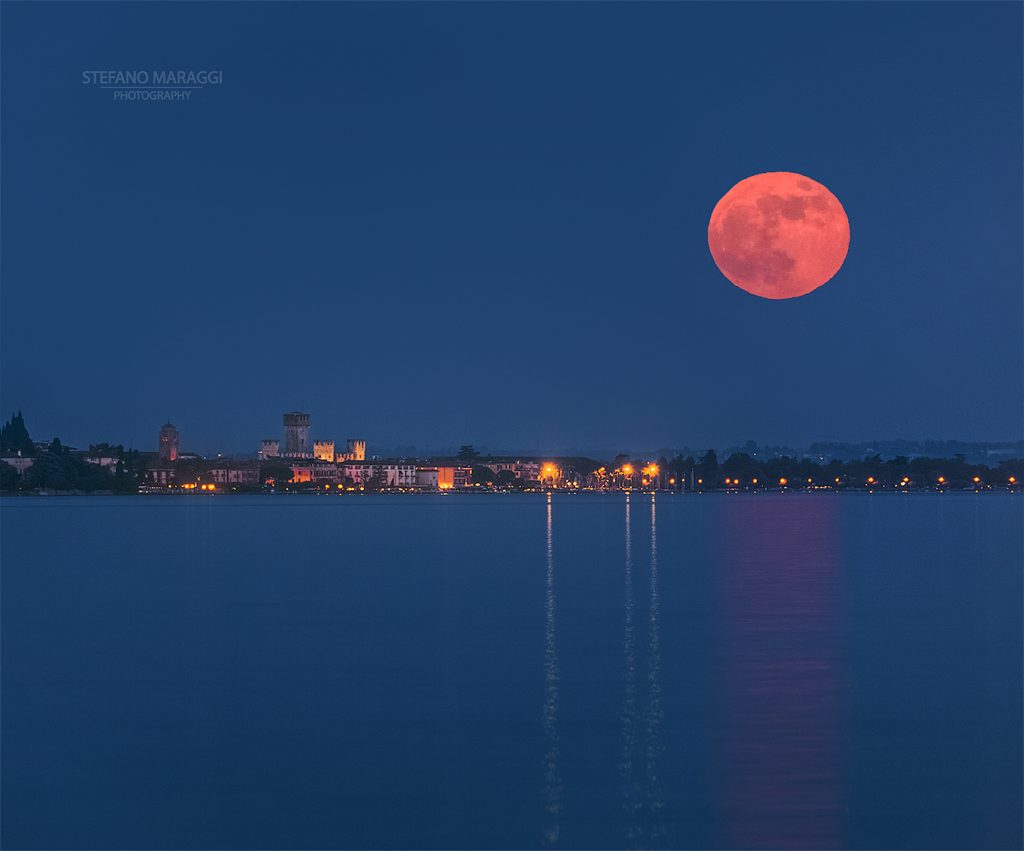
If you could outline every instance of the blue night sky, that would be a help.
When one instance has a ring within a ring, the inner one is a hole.
[[[280,436],[283,410],[311,411],[314,437],[366,436],[371,446],[443,447],[469,442],[498,449],[640,448],[895,438],[1009,439],[1022,437],[1022,7],[1020,3],[572,4],[37,4],[3,4],[2,414],[22,408],[33,435],[80,445],[102,440],[156,449],[156,431],[168,416],[182,429],[183,449],[252,452],[261,437]],[[754,173],[784,170],[804,173],[832,189],[850,216],[852,239],[847,263],[830,283],[800,300],[764,301],[731,286],[710,259],[706,228],[712,207],[735,182]],[[196,92],[189,103],[124,103],[81,81],[83,70],[222,69],[224,84]]]

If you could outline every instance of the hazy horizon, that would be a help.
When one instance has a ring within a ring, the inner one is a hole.
[[[454,454],[461,445],[470,444],[483,454],[506,455],[546,455],[583,456],[601,458],[623,453],[652,456],[667,451],[690,450],[694,451],[740,449],[749,441],[754,441],[759,448],[767,450],[781,448],[804,451],[816,444],[838,444],[852,446],[906,442],[915,444],[938,443],[986,444],[1007,445],[1024,442],[1024,437],[1012,437],[1004,439],[964,440],[959,438],[915,437],[877,437],[855,440],[823,438],[800,443],[766,440],[749,437],[741,440],[698,443],[691,440],[668,441],[658,444],[644,444],[634,441],[624,441],[619,447],[576,444],[528,446],[521,444],[466,439],[440,443],[409,440],[387,444],[367,439],[367,454],[388,455],[418,454],[422,456]],[[31,413],[15,407],[11,413],[0,416],[4,422],[20,410],[33,440],[44,443],[58,437],[63,444],[80,449],[104,442],[142,451],[156,451],[160,422],[148,438],[126,439],[118,435],[107,435],[77,438],[73,429],[45,432],[35,427]],[[188,432],[179,419],[171,417],[170,421],[179,429],[182,451],[206,455],[256,455],[261,439],[283,439],[283,425],[275,432],[267,432],[247,445],[236,439],[227,439],[207,445],[190,441]],[[333,440],[341,448],[349,437],[366,437],[360,434],[346,433],[342,436],[318,432],[311,427],[310,440]]]

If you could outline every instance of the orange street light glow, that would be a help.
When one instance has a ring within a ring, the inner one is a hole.
[[[788,480],[785,478],[780,478],[779,483],[781,486],[785,486],[788,484]]]

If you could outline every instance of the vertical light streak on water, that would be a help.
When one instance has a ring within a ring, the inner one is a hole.
[[[544,768],[544,796],[546,819],[543,838],[545,846],[553,846],[558,843],[560,831],[560,814],[562,807],[562,789],[559,768],[559,750],[557,726],[559,673],[557,655],[555,625],[555,601],[551,494],[547,496],[546,556],[545,599],[545,643],[544,660],[545,682],[545,699],[543,713],[543,726],[546,750]]]
[[[624,696],[622,712],[622,754],[620,769],[627,845],[634,845],[638,839],[638,826],[637,821],[641,804],[639,797],[639,785],[634,764],[638,747],[638,734],[639,720],[637,700],[635,645],[633,618],[634,603],[633,599],[632,550],[630,507],[630,497],[627,493],[625,503],[624,580],[624,636],[623,643],[625,664],[624,673]]]
[[[659,775],[659,762],[664,749],[662,733],[663,710],[661,692],[661,660],[659,622],[660,603],[658,585],[658,562],[655,494],[651,494],[650,539],[650,573],[648,687],[648,702],[646,724],[646,777],[647,781],[646,800],[648,820],[648,847],[659,847],[664,838],[664,798]]]

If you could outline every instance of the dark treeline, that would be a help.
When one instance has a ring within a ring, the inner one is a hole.
[[[46,448],[35,452],[32,465],[20,475],[12,466],[0,462],[0,488],[5,491],[33,491],[38,490],[96,492],[133,493],[138,491],[140,471],[137,464],[137,452],[124,450],[113,467],[107,467],[88,462],[81,456],[74,454],[56,438]]]
[[[137,451],[106,444],[90,447],[94,452],[118,458],[111,468],[87,462],[80,454],[73,453],[56,438],[43,448],[32,442],[20,410],[0,430],[0,452],[17,453],[32,459],[32,465],[21,473],[8,463],[0,463],[0,489],[6,492],[43,490],[64,491],[131,493],[137,492],[142,468]]]
[[[6,452],[21,453],[27,456],[35,455],[36,450],[25,424],[22,412],[18,411],[0,429],[0,452]]]
[[[678,456],[670,461],[662,460],[663,468],[668,470],[671,477],[688,489],[718,489],[772,487],[824,486],[886,488],[965,488],[1019,485],[1024,478],[1024,463],[1021,459],[1003,460],[993,465],[969,464],[960,453],[952,458],[900,457],[884,460],[879,454],[852,461],[833,460],[826,462],[784,456],[762,460],[745,453],[735,453],[720,462],[714,449],[698,458]]]

